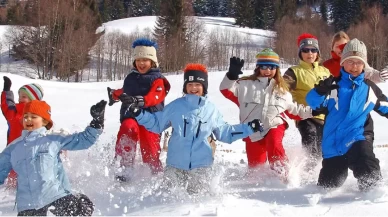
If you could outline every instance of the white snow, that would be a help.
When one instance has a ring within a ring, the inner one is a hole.
[[[74,152],[68,151],[64,165],[75,192],[82,192],[89,196],[95,204],[95,215],[180,216],[184,215],[197,216],[322,216],[385,216],[388,203],[388,189],[386,185],[367,193],[362,193],[357,190],[356,182],[351,173],[343,187],[329,192],[324,191],[315,186],[320,167],[315,169],[309,183],[301,186],[303,159],[299,133],[293,124],[287,131],[284,140],[284,145],[293,167],[290,184],[284,186],[268,169],[268,164],[251,176],[243,179],[247,166],[244,141],[238,141],[231,144],[218,144],[215,159],[214,169],[219,173],[212,182],[212,188],[217,196],[191,197],[179,189],[174,190],[172,195],[157,190],[161,176],[151,176],[146,166],[141,164],[141,157],[137,153],[137,162],[133,174],[134,180],[129,184],[118,185],[113,179],[113,158],[116,136],[120,125],[119,120],[120,103],[116,103],[112,107],[106,106],[105,129],[97,144],[88,150]],[[29,83],[39,83],[44,89],[44,100],[51,105],[54,128],[72,132],[81,131],[90,123],[91,119],[89,112],[90,106],[107,97],[106,87],[121,88],[123,81],[92,83],[69,83],[31,79],[18,75],[7,73],[11,71],[17,73],[18,69],[11,63],[5,68],[0,68],[0,87],[2,88],[2,76],[9,76],[13,83],[12,89],[17,101],[17,91],[20,86]],[[209,72],[209,97],[216,105],[229,123],[238,123],[238,108],[220,94],[218,88],[225,72]],[[129,32],[154,26],[155,17],[140,17],[109,22],[105,25],[108,31],[118,30],[124,32]],[[15,204],[15,192],[0,185],[0,215],[16,215]],[[388,123],[386,119],[372,113],[375,129],[375,145],[388,144],[388,135],[384,126]],[[183,75],[168,75],[168,79],[171,84],[171,90],[166,99],[166,104],[182,95]],[[375,152],[380,161],[383,176],[387,179],[388,148],[376,148]],[[226,27],[233,25],[233,20],[229,18],[214,18],[204,17],[208,29],[218,25]],[[7,124],[4,118],[0,118],[0,151],[6,147]],[[267,37],[274,33],[261,30],[253,30],[245,28],[238,28],[239,33],[253,33],[259,42],[261,34]],[[383,91],[388,94],[388,84],[379,84]],[[166,152],[162,152],[161,159],[165,163]],[[0,25],[0,34],[4,29]],[[245,74],[252,73],[246,70]]]

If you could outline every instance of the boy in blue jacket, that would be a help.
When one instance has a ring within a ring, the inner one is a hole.
[[[107,102],[103,100],[91,107],[91,115],[93,119],[89,126],[82,132],[66,136],[45,133],[54,125],[51,119],[51,107],[44,101],[33,100],[25,105],[23,113],[23,125],[24,129],[21,136],[12,142],[0,155],[0,184],[3,184],[10,170],[14,169],[19,178],[17,184],[16,200],[18,216],[46,216],[48,209],[55,215],[64,216],[91,215],[94,210],[93,204],[87,196],[82,194],[76,195],[71,194],[67,177],[64,171],[59,158],[59,154],[61,150],[79,150],[86,149],[95,144],[102,131],[104,120],[105,107]]]
[[[323,155],[322,168],[319,175],[318,185],[327,188],[333,188],[342,186],[346,179],[348,174],[348,169],[352,169],[354,176],[358,182],[358,186],[360,190],[365,191],[377,185],[382,178],[380,170],[379,160],[375,156],[373,149],[373,126],[371,119],[370,112],[373,110],[379,114],[388,118],[388,100],[376,84],[364,78],[364,69],[369,66],[367,62],[367,52],[365,44],[357,39],[353,39],[346,44],[342,54],[340,63],[342,67],[338,78],[330,77],[320,82],[306,95],[306,100],[312,109],[320,110],[326,112],[326,117],[323,132],[322,149]]]
[[[260,121],[256,119],[248,123],[233,125],[226,123],[214,104],[209,101],[206,95],[208,86],[208,77],[206,67],[200,64],[188,64],[184,70],[184,84],[183,88],[184,96],[175,100],[169,104],[161,111],[155,113],[151,113],[142,109],[132,100],[130,96],[123,95],[120,97],[122,102],[127,105],[128,109],[126,109],[127,114],[135,117],[139,124],[156,133],[160,133],[171,126],[172,128],[172,134],[169,142],[167,156],[167,166],[165,170],[165,179],[168,187],[177,186],[187,186],[186,190],[190,193],[204,192],[209,191],[211,167],[213,163],[212,149],[207,139],[213,132],[217,140],[228,143],[244,138],[262,129]]]

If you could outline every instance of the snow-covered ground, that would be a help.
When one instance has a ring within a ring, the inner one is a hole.
[[[160,182],[160,176],[152,177],[146,167],[140,163],[140,155],[137,156],[137,166],[133,173],[135,178],[130,184],[119,185],[113,180],[112,165],[115,139],[119,126],[119,102],[111,107],[107,106],[106,115],[105,129],[98,143],[88,150],[73,152],[69,152],[65,167],[71,180],[74,191],[86,193],[94,202],[96,206],[95,215],[139,215],[156,216],[207,215],[234,216],[238,215],[287,216],[384,216],[388,202],[388,187],[384,186],[368,193],[358,193],[356,182],[351,172],[344,186],[337,190],[329,192],[324,192],[314,185],[319,171],[318,166],[309,184],[300,185],[300,177],[303,175],[298,167],[303,159],[301,149],[299,133],[293,125],[287,131],[284,141],[285,148],[294,167],[289,185],[284,185],[271,174],[266,166],[259,171],[252,177],[247,179],[243,178],[247,167],[243,141],[238,141],[232,144],[219,144],[216,152],[214,169],[222,175],[216,177],[222,182],[212,185],[218,195],[195,198],[191,198],[183,191],[178,191],[171,195],[167,195],[155,189]],[[79,131],[88,125],[91,119],[89,113],[89,107],[102,99],[107,100],[106,87],[118,88],[122,86],[122,81],[98,83],[63,83],[59,82],[35,80],[7,73],[0,73],[0,78],[5,75],[10,77],[13,82],[12,90],[16,92],[21,85],[33,82],[39,83],[44,89],[45,93],[44,98],[52,107],[52,117],[55,129],[63,128],[71,132]],[[231,123],[238,123],[238,110],[236,106],[221,95],[218,89],[219,84],[223,77],[225,72],[209,72],[209,97],[217,106],[223,114],[225,119]],[[16,215],[14,208],[15,191],[7,190],[4,186],[0,186],[0,215]],[[388,138],[385,127],[387,120],[374,114],[376,138],[375,144],[387,144]],[[182,75],[172,75],[167,77],[171,84],[172,88],[166,99],[167,103],[182,95],[181,91],[183,83]],[[387,178],[388,148],[376,148],[375,152],[380,160],[383,176]],[[0,118],[0,151],[5,147],[7,126],[4,118]],[[381,88],[388,94],[388,84],[381,84]],[[164,164],[166,152],[162,152],[162,160]]]

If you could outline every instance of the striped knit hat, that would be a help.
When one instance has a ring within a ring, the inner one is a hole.
[[[19,92],[21,91],[25,93],[29,98],[31,100],[42,100],[44,94],[43,89],[41,86],[35,83],[31,83],[33,84],[27,84],[22,86],[19,90]]]
[[[279,55],[270,48],[267,48],[263,50],[256,55],[257,60],[256,65],[256,67],[260,65],[274,65],[278,67],[279,67],[279,64],[280,60]]]

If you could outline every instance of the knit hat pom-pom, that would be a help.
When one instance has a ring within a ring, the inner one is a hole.
[[[299,46],[301,41],[305,39],[306,39],[310,38],[318,40],[319,39],[315,36],[309,33],[304,33],[300,35],[297,40],[297,45]]]
[[[185,73],[189,71],[201,71],[205,73],[209,73],[208,72],[205,66],[201,64],[194,63],[191,63],[187,64],[184,70]]]
[[[154,47],[156,50],[158,47],[157,43],[150,40],[151,39],[144,38],[140,38],[138,39],[137,39],[133,42],[132,47],[133,48],[137,47],[138,46]]]

